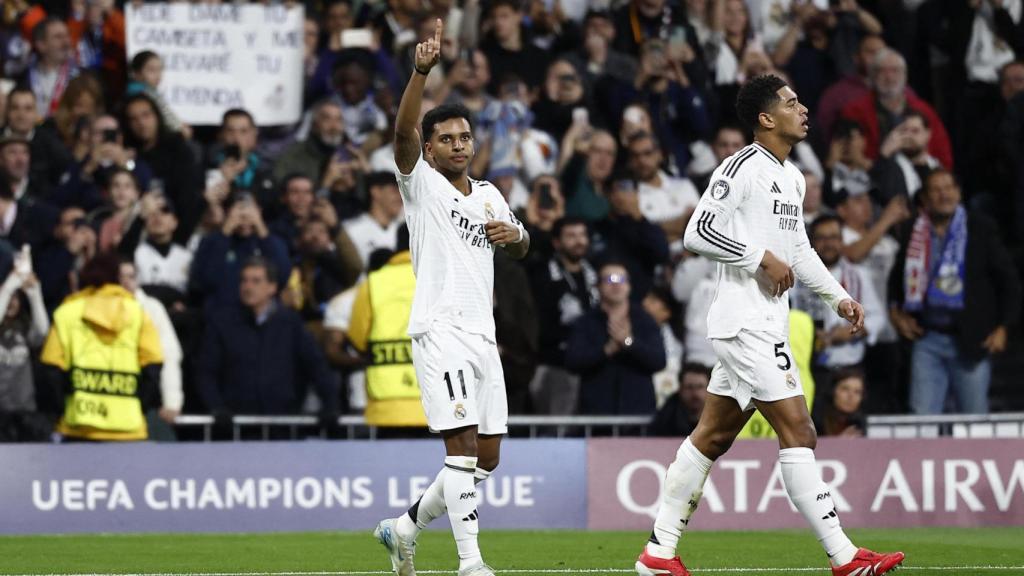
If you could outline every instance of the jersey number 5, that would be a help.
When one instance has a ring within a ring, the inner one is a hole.
[[[778,363],[778,368],[784,371],[788,371],[792,365],[791,361],[789,357],[784,350],[785,342],[775,344],[775,358],[782,358],[782,362]]]
[[[449,372],[445,372],[444,376],[451,402],[456,399],[451,378]],[[464,377],[463,370],[459,369],[457,373],[458,379],[460,384],[462,397],[465,399],[467,398],[467,392]]]

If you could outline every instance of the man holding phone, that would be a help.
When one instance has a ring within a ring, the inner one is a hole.
[[[253,117],[247,110],[237,108],[228,110],[223,114],[219,137],[221,146],[210,161],[211,168],[207,173],[207,190],[223,181],[228,183],[227,189],[223,191],[223,195],[248,191],[262,207],[267,207],[274,198],[275,185],[273,175],[273,167],[270,161],[256,152],[258,141],[258,130]]]

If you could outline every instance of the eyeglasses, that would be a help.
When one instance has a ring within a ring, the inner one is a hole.
[[[627,275],[617,273],[613,273],[603,276],[601,280],[604,284],[615,285],[628,283],[629,279]]]

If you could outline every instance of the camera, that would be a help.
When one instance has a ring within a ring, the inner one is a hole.
[[[224,157],[236,160],[241,160],[241,153],[240,146],[236,144],[229,144],[224,147]]]
[[[551,191],[551,183],[540,183],[538,187],[538,207],[542,209],[553,209],[556,204]]]
[[[102,131],[102,141],[105,143],[116,143],[118,138],[119,132],[116,128],[109,128]]]

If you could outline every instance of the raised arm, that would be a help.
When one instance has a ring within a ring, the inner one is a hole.
[[[419,117],[426,78],[430,71],[439,61],[443,27],[442,19],[436,19],[434,37],[416,45],[414,60],[414,71],[403,94],[399,107],[395,130],[395,160],[399,171],[403,174],[411,173],[420,155],[422,145],[417,125]]]

